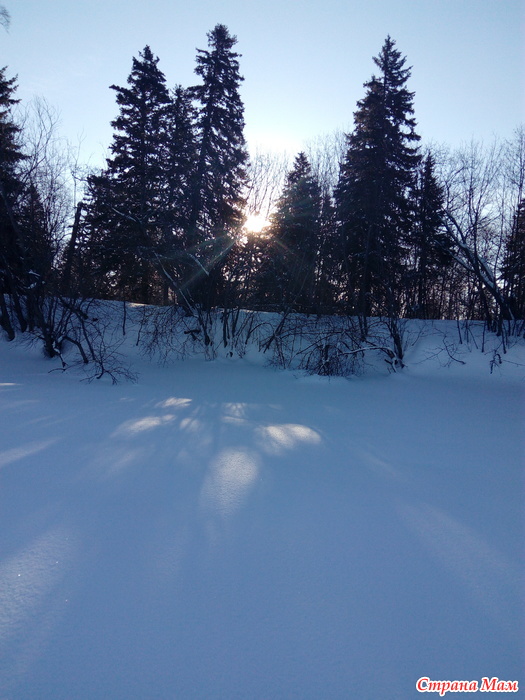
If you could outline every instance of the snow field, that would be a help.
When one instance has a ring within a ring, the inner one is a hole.
[[[0,697],[11,700],[184,699],[407,699],[419,697],[417,679],[478,679],[495,676],[525,684],[523,631],[524,419],[524,368],[512,368],[500,376],[489,372],[486,358],[472,355],[466,367],[414,362],[403,374],[329,381],[277,371],[241,361],[185,361],[161,368],[134,358],[140,376],[138,384],[80,383],[75,375],[48,374],[49,364],[30,352],[0,342]]]

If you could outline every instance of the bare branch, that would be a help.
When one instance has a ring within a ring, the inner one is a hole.
[[[6,30],[7,31],[9,30],[10,22],[10,15],[7,9],[2,5],[0,5],[0,25],[2,25]]]

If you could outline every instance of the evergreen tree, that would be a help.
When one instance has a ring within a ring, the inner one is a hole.
[[[338,218],[344,243],[347,269],[348,299],[349,310],[357,312],[363,322],[363,333],[367,330],[366,318],[372,314],[398,315],[400,310],[400,287],[407,251],[407,244],[413,220],[412,191],[420,158],[416,144],[419,138],[415,131],[416,124],[413,116],[413,94],[405,87],[411,72],[392,39],[388,36],[379,55],[374,61],[381,72],[365,84],[366,95],[357,105],[354,131],[348,137],[348,150],[341,168],[336,194]]]
[[[173,93],[167,109],[167,129],[164,158],[165,164],[165,181],[163,193],[163,204],[162,239],[158,249],[157,262],[165,280],[165,293],[170,286],[175,297],[182,303],[185,298],[180,293],[187,279],[191,277],[194,263],[189,235],[191,208],[191,191],[197,159],[197,146],[195,136],[195,127],[196,111],[193,105],[191,90],[178,86]],[[166,293],[164,301],[168,301]]]
[[[191,206],[190,194],[197,157],[197,146],[195,138],[195,125],[196,111],[193,105],[191,91],[178,86],[173,93],[168,110],[166,149],[166,197],[167,227],[171,229],[179,243],[186,246],[190,243],[182,239],[187,235],[190,222]]]
[[[506,242],[503,262],[501,268],[505,294],[509,302],[509,306],[514,318],[524,320],[525,316],[525,199],[522,199],[517,208],[511,233]]]
[[[158,60],[147,45],[139,58],[133,58],[132,70],[128,80],[129,88],[110,86],[116,92],[120,113],[112,123],[115,131],[106,170],[90,179],[90,193],[88,219],[92,232],[92,252],[98,269],[111,279],[110,285],[116,294],[144,303],[159,300],[160,288],[154,265],[155,252],[161,238],[165,214],[166,169],[165,156],[167,113],[170,100],[164,76],[158,67]]]
[[[309,161],[304,153],[300,153],[296,158],[292,169],[288,174],[282,194],[277,204],[276,211],[271,217],[271,224],[268,230],[268,248],[262,270],[260,281],[266,302],[282,308],[308,312],[313,310],[321,235],[321,196],[319,184],[313,175]]]
[[[0,327],[4,329],[9,339],[13,339],[15,335],[13,321],[7,307],[4,294],[10,294],[21,330],[24,331],[27,325],[19,296],[28,285],[24,256],[25,248],[22,232],[17,219],[16,212],[24,188],[20,176],[20,166],[24,156],[19,145],[20,129],[12,117],[12,109],[19,101],[13,97],[16,90],[16,78],[7,79],[5,67],[0,70]]]
[[[243,223],[244,191],[247,179],[246,168],[248,157],[243,133],[244,123],[244,108],[238,90],[243,79],[239,72],[238,54],[232,50],[237,41],[224,25],[219,24],[208,34],[209,50],[198,50],[196,72],[202,79],[202,84],[192,88],[192,94],[198,105],[197,132],[197,162],[193,175],[188,235],[190,251],[194,257],[193,279],[188,281],[188,291],[196,302],[208,307],[219,303],[224,280],[222,270],[227,255]]]
[[[435,287],[443,272],[453,261],[449,238],[444,232],[442,223],[444,199],[443,189],[437,181],[433,156],[429,153],[424,160],[419,170],[415,195],[415,219],[411,237],[412,259],[412,267],[408,274],[408,298],[406,304],[406,314],[421,318],[439,318],[442,314],[439,291]]]
[[[331,197],[326,193],[322,198],[320,216],[320,224],[319,228],[320,234],[319,249],[316,267],[315,306],[319,313],[330,314],[338,310],[341,291],[340,287],[343,276],[341,266],[342,252],[337,229],[336,211]]]
[[[172,299],[184,303],[186,299],[183,289],[188,278],[191,278],[194,261],[189,238],[191,207],[191,193],[197,159],[197,147],[195,137],[195,125],[196,111],[193,105],[191,90],[177,86],[170,96],[170,102],[166,107],[164,140],[159,146],[160,161],[162,165],[162,174],[158,192],[159,200],[157,204],[159,233],[152,251],[152,256],[162,282],[162,302],[168,304],[170,288],[172,293]]]

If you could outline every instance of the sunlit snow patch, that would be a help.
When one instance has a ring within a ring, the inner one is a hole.
[[[222,450],[210,465],[210,469],[201,491],[201,507],[219,513],[224,516],[228,516],[240,507],[248,494],[259,472],[259,460],[256,454],[247,449],[236,447]]]
[[[166,424],[174,420],[175,416],[171,414],[167,414],[162,416],[148,416],[138,419],[127,421],[122,424],[112,433],[111,437],[129,437],[148,431]]]
[[[171,397],[156,404],[156,407],[161,408],[171,408],[169,409],[188,407],[192,402],[192,400],[188,398],[181,398]]]
[[[31,443],[0,452],[0,468],[6,465],[37,453],[47,448],[58,441],[55,439],[54,439]]]
[[[306,426],[297,424],[280,424],[257,428],[257,435],[260,448],[269,454],[276,455],[281,454],[285,451],[298,447],[304,444],[319,444],[321,441],[321,437],[318,432]]]

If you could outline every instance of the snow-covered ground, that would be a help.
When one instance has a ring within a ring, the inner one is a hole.
[[[48,373],[51,364],[32,351],[0,341],[0,698],[8,700],[287,699],[405,700],[418,697],[417,678],[479,680],[485,676],[520,682],[518,697],[525,697],[523,586],[525,365],[523,347],[515,349],[491,375],[488,356],[474,351],[444,367],[443,354],[418,364],[437,341],[432,335],[411,356],[404,372],[329,381],[271,369],[246,360],[184,361],[164,368],[134,357],[140,376],[137,384],[81,383],[75,374]]]

